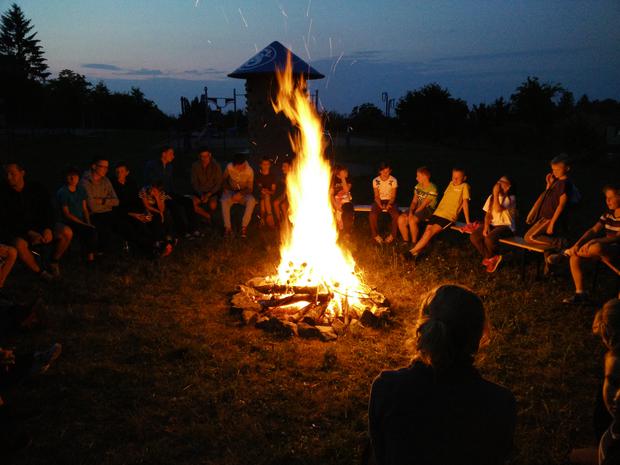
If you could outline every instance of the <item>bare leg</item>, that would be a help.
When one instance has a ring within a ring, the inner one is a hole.
[[[418,239],[419,233],[419,226],[420,220],[417,216],[413,215],[409,218],[409,226],[411,233],[411,239],[412,243],[416,243]]]
[[[402,237],[405,242],[409,241],[408,220],[408,215],[404,213],[399,216],[398,221],[398,226]]]
[[[62,257],[68,248],[72,240],[73,236],[73,232],[71,228],[61,223],[57,223],[55,229],[54,234],[56,241],[56,246],[53,254],[52,255],[52,260],[57,261]]]
[[[416,254],[423,250],[430,242],[432,238],[442,230],[442,227],[436,224],[429,224],[426,228],[422,236],[411,251],[412,254]]]
[[[17,257],[17,250],[13,247],[8,246],[0,244],[0,255],[4,260],[3,264],[0,267],[0,289],[2,289],[6,280],[14,265],[16,261]]]
[[[575,293],[581,293],[584,291],[583,278],[583,272],[581,268],[584,258],[576,255],[570,256],[570,268],[575,287]]]
[[[27,267],[37,274],[41,272],[41,270],[29,248],[28,242],[21,238],[17,238],[14,244],[15,249],[16,247],[18,257],[22,260]]]

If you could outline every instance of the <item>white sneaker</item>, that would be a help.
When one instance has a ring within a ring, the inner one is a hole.
[[[383,244],[383,240],[381,236],[378,235],[374,237],[374,240],[379,244]]]

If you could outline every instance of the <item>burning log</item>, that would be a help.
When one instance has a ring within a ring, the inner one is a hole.
[[[328,302],[334,295],[326,293],[321,294],[303,293],[295,293],[295,294],[288,296],[280,298],[273,298],[266,300],[259,301],[260,305],[267,308],[279,307],[302,301],[310,302],[323,303]]]

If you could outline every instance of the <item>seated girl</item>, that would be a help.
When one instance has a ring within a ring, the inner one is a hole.
[[[383,371],[372,385],[369,407],[369,430],[376,463],[380,465],[414,463],[430,465],[471,464],[502,464],[511,450],[516,419],[516,405],[514,396],[505,388],[484,379],[473,364],[481,342],[487,340],[488,326],[483,305],[479,297],[468,289],[457,285],[443,285],[433,290],[424,298],[421,306],[415,339],[415,355],[411,366],[394,371]]]
[[[506,176],[502,176],[499,180],[493,187],[492,193],[487,199],[483,209],[485,213],[484,223],[482,228],[478,228],[473,231],[470,237],[472,243],[483,257],[482,264],[486,267],[486,271],[491,273],[495,271],[502,259],[502,255],[496,253],[500,238],[513,236],[516,230],[516,197],[511,191],[511,180]]]

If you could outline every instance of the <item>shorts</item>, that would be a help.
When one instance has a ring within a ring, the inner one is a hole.
[[[420,220],[420,221],[425,222],[429,220],[433,215],[433,211],[430,207],[425,207],[425,208],[413,214]]]
[[[453,223],[454,222],[447,219],[433,214],[428,220],[428,224],[430,225],[434,224],[438,225],[443,229]]]

